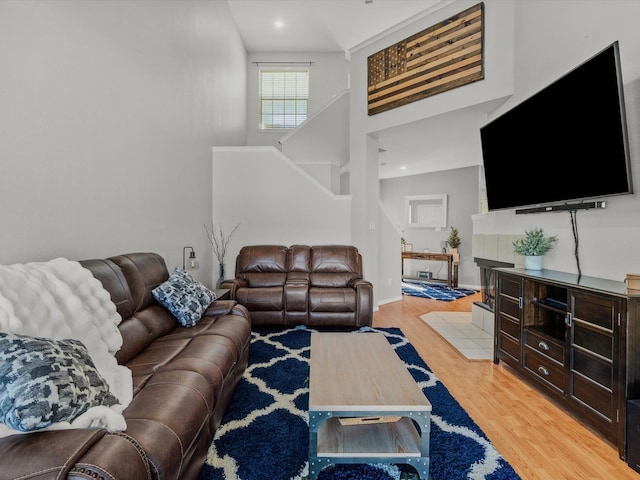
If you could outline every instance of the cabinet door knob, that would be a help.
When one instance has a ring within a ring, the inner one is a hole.
[[[544,367],[543,366],[539,366],[538,368],[538,372],[539,372],[543,375],[547,376],[549,375],[549,371]]]
[[[543,341],[540,341],[538,345],[538,347],[542,350],[548,351],[549,349],[549,347],[547,343]]]

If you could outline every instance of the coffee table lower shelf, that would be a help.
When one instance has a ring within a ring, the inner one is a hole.
[[[379,412],[380,417],[375,417],[376,412],[332,411],[309,411],[310,442],[309,471],[309,480],[315,480],[323,468],[331,464],[374,463],[389,464],[406,464],[414,467],[422,479],[427,480],[429,467],[430,411],[409,412],[405,411],[391,411]],[[346,417],[357,421],[341,424],[340,419]],[[401,417],[393,422],[384,420],[393,417]]]

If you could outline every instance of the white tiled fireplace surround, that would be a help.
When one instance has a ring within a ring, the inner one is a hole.
[[[483,259],[490,262],[500,262],[508,264],[512,264],[518,267],[524,267],[524,256],[516,255],[513,251],[513,242],[523,236],[521,235],[474,234],[472,238],[472,254],[474,259]],[[492,309],[493,305],[486,306],[476,304],[472,305],[471,324],[494,337],[494,315]],[[487,296],[493,297],[493,291],[489,292],[483,292],[483,299]],[[490,298],[488,303],[493,303]]]

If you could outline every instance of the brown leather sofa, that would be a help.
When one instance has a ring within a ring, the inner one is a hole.
[[[320,327],[354,327],[371,326],[373,315],[373,285],[368,281],[363,279],[362,258],[356,247],[347,245],[325,245],[317,246],[295,245],[289,247],[278,245],[257,245],[243,247],[236,258],[235,278],[223,280],[221,287],[229,289],[231,298],[249,309],[253,326],[271,326],[302,325]]]
[[[153,253],[135,253],[79,262],[91,271],[109,292],[123,320],[119,326],[123,339],[123,345],[116,355],[118,362],[130,368],[133,376],[133,400],[123,412],[128,428],[123,432],[111,432],[96,428],[33,432],[0,438],[0,479],[98,479],[111,480],[176,479],[197,479],[214,435],[237,384],[246,368],[251,335],[250,315],[244,307],[231,300],[221,300],[213,302],[196,325],[188,328],[181,327],[172,315],[153,298],[152,290],[168,279],[169,273],[162,257]]]

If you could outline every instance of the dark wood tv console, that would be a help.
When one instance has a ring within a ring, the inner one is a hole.
[[[626,283],[547,270],[536,271],[510,268],[497,268],[494,347],[494,362],[504,361],[528,382],[540,389],[615,444],[622,459],[626,459],[627,400],[640,399],[640,296],[627,295]]]

